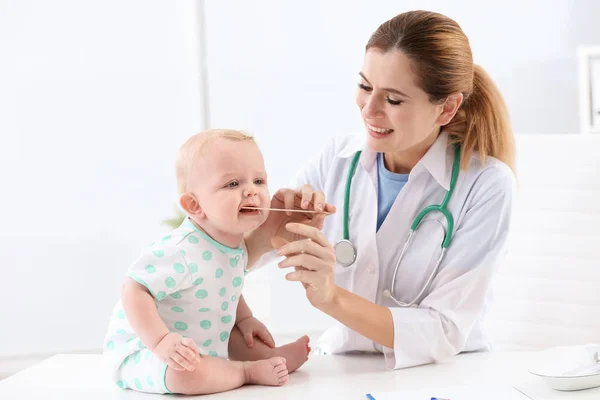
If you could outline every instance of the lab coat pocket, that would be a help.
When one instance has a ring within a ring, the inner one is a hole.
[[[399,295],[401,301],[410,302],[418,295],[434,272],[436,263],[441,253],[441,247],[444,237],[446,227],[442,221],[432,217],[423,220],[414,233],[411,241],[398,268],[395,287],[395,293]],[[425,297],[429,292],[429,288],[424,294],[419,297],[419,300]],[[402,248],[400,248],[397,257],[399,257]]]

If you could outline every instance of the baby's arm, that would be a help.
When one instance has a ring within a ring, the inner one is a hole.
[[[236,324],[250,317],[253,317],[253,314],[251,310],[247,304],[244,297],[243,298],[243,294],[241,294],[239,300],[236,313]]]
[[[236,313],[236,325],[241,332],[248,347],[253,347],[254,343],[254,336],[256,336],[271,348],[275,348],[275,343],[271,334],[264,324],[254,317],[252,312],[244,299],[243,295],[240,295]]]
[[[122,286],[121,297],[123,306],[127,319],[134,330],[146,347],[151,350],[155,349],[159,343],[170,331],[164,323],[157,312],[154,299],[146,287],[128,278]]]
[[[123,307],[128,321],[145,346],[170,367],[179,371],[185,370],[194,371],[194,366],[198,361],[199,348],[191,339],[184,339],[177,333],[171,333],[158,314],[154,300],[147,288],[131,279],[127,279],[122,288],[121,295]]]

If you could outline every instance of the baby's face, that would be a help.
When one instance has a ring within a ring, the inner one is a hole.
[[[261,225],[268,218],[268,211],[263,210],[259,211],[241,210],[244,206],[259,207],[269,207],[271,200],[267,184],[267,176],[262,155],[256,144],[252,141],[235,141],[224,139],[215,139],[206,144],[202,151],[202,157],[196,164],[190,187],[197,199],[203,212],[206,216],[206,222],[223,232],[230,234],[241,234],[252,231]]]

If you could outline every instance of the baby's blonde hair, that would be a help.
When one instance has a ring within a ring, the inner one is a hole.
[[[250,141],[255,142],[254,137],[250,135],[240,131],[228,129],[211,129],[199,133],[189,138],[180,148],[177,156],[175,165],[176,169],[176,175],[178,190],[180,195],[187,192],[189,180],[195,165],[201,155],[201,152],[205,145],[212,140],[220,138],[235,141]]]

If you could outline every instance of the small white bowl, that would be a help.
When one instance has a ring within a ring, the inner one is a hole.
[[[590,344],[582,346],[554,347],[540,352],[539,357],[533,365],[529,368],[529,372],[544,379],[551,388],[562,391],[569,391],[587,389],[600,386],[600,368],[591,373],[579,374],[572,372],[574,371],[587,369],[593,365],[594,361],[593,357],[596,352],[600,351],[600,345],[596,344]]]

